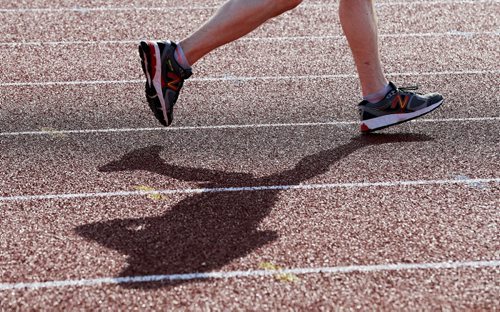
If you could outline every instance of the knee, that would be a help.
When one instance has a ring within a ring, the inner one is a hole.
[[[290,10],[296,7],[301,4],[303,0],[270,0],[270,2],[276,9],[278,13],[282,13],[286,11]]]

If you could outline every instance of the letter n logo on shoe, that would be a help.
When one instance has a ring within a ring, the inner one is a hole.
[[[166,87],[172,90],[177,92],[179,90],[179,86],[177,84],[182,81],[181,80],[180,76],[179,76],[174,73],[170,72],[167,73],[167,79],[168,77],[169,81],[163,80],[162,88]]]
[[[410,96],[406,96],[396,95],[391,104],[391,109],[396,109],[396,108],[398,105],[403,113],[410,99]]]

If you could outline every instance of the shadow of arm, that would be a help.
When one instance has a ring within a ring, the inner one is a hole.
[[[332,149],[325,150],[315,154],[307,156],[299,161],[294,168],[287,170],[272,178],[271,180],[297,184],[327,172],[332,165],[353,153],[357,150],[367,146],[378,145],[390,143],[397,143],[420,142],[432,140],[433,139],[425,135],[404,133],[406,134],[379,134],[361,135],[353,138],[347,143]]]

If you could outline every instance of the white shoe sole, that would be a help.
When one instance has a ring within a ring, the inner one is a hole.
[[[370,132],[384,128],[390,126],[399,124],[416,118],[426,114],[434,110],[443,104],[444,100],[442,100],[434,104],[425,108],[411,113],[391,114],[378,117],[362,121],[361,126],[361,132]]]

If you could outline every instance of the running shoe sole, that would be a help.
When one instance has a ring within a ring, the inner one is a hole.
[[[390,126],[397,125],[417,118],[427,114],[433,111],[443,104],[444,100],[438,102],[423,109],[410,113],[394,114],[390,114],[362,121],[361,126],[361,132],[368,133],[386,128]]]
[[[147,80],[147,84],[151,87],[152,85],[156,92],[156,96],[147,95],[150,106],[154,105],[151,101],[159,100],[162,110],[164,119],[169,125],[171,122],[171,118],[168,117],[168,111],[169,109],[166,104],[161,82],[162,76],[161,67],[162,69],[161,56],[158,44],[150,41],[146,42],[142,40],[139,46],[139,51],[142,62],[142,67]]]

